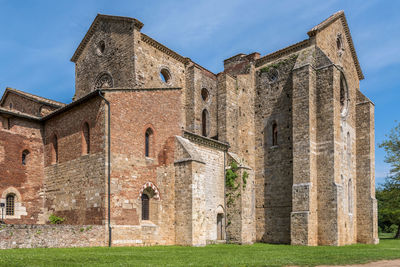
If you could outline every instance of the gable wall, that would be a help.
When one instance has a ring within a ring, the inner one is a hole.
[[[100,20],[93,35],[83,50],[76,63],[75,70],[75,94],[74,99],[77,99],[94,90],[96,81],[100,74],[107,73],[113,77],[113,87],[120,87],[131,88],[135,86],[134,65],[134,51],[133,24],[128,22],[120,21]],[[98,53],[98,45],[100,41],[105,41],[105,48],[102,54]]]
[[[8,109],[10,108],[10,104],[12,104],[12,110],[16,110],[20,112],[30,114],[35,116],[39,116],[46,115],[52,111],[56,110],[57,108],[40,103],[36,101],[31,100],[16,94],[12,93],[8,93],[6,98],[2,106]]]

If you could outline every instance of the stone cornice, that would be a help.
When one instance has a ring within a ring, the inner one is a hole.
[[[141,33],[141,40],[146,43],[150,45],[164,53],[179,61],[184,64],[187,64],[192,61],[188,58],[180,55],[174,51],[168,48],[155,40],[143,33]]]
[[[98,89],[103,92],[108,92],[133,91],[137,92],[140,91],[161,91],[176,90],[180,90],[183,88],[179,87],[173,87],[169,88],[168,87],[164,88],[116,88]]]
[[[311,43],[309,39],[307,39],[277,51],[264,56],[257,60],[256,61],[256,67],[259,67],[263,65],[269,61],[273,60],[300,50],[304,48],[309,46]]]
[[[86,45],[87,44],[94,33],[97,26],[98,25],[100,20],[109,20],[120,21],[131,22],[139,31],[143,26],[144,24],[138,20],[133,18],[127,17],[98,14],[92,23],[89,29],[82,40],[71,59],[69,59],[73,62],[76,62]]]
[[[229,149],[230,145],[227,143],[219,141],[209,138],[203,136],[184,130],[183,133],[183,137],[189,140],[194,143],[217,149],[222,151],[226,151]]]
[[[345,16],[344,11],[339,11],[334,14],[316,26],[311,29],[308,33],[309,37],[313,37],[317,35],[317,33],[324,29],[334,22],[338,19],[341,19],[341,21],[343,28],[345,32],[346,38],[349,44],[350,49],[355,66],[358,74],[359,80],[363,80],[364,78],[358,59],[354,46],[354,45],[350,32],[347,21]]]

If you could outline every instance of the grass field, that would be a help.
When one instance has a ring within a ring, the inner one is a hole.
[[[341,247],[307,247],[282,245],[256,244],[248,246],[232,245],[214,245],[203,247],[189,247],[167,246],[143,247],[85,248],[67,248],[59,249],[53,248],[0,250],[0,266],[276,266],[291,265],[312,266],[322,264],[349,264],[362,263],[379,260],[400,258],[400,240],[386,238],[381,240],[380,245],[353,245]]]

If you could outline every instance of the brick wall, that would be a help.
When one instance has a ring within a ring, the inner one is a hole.
[[[104,104],[98,96],[88,101],[54,117],[45,122],[45,149],[44,162],[45,166],[44,175],[44,183],[46,199],[45,204],[45,212],[47,218],[52,212],[65,218],[67,224],[102,224],[105,220],[104,215],[106,170],[105,159],[105,142],[106,138],[105,131],[105,125]],[[89,125],[90,133],[90,154],[83,154],[82,146],[83,138],[83,126],[86,121]],[[52,164],[52,141],[55,133],[57,135],[58,143],[58,162]]]
[[[7,194],[11,193],[15,195],[15,206],[16,208],[14,216],[5,216],[5,223],[28,223],[30,224],[39,223],[40,219],[40,214],[43,208],[43,146],[42,142],[43,130],[40,124],[33,121],[11,116],[10,118],[2,117],[3,124],[8,119],[10,123],[10,127],[5,129],[1,126],[0,133],[0,201],[5,203]],[[22,162],[22,153],[26,150],[30,152],[27,157],[24,165]]]
[[[112,166],[111,181],[111,223],[113,227],[113,238],[115,244],[173,244],[175,240],[174,222],[175,196],[174,188],[175,174],[173,165],[175,136],[181,133],[181,111],[180,107],[181,93],[180,89],[164,90],[147,90],[133,90],[121,91],[111,90],[106,92],[105,96],[111,104],[111,162]],[[150,217],[147,221],[142,220],[141,195],[148,182],[153,184],[158,191],[160,197],[151,197],[150,202]],[[145,157],[145,132],[150,128],[153,133],[149,156]]]

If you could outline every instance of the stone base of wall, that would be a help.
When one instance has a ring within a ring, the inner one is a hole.
[[[104,225],[25,225],[0,225],[0,249],[23,248],[54,247],[54,248],[71,247],[107,246],[107,239],[106,230]]]

